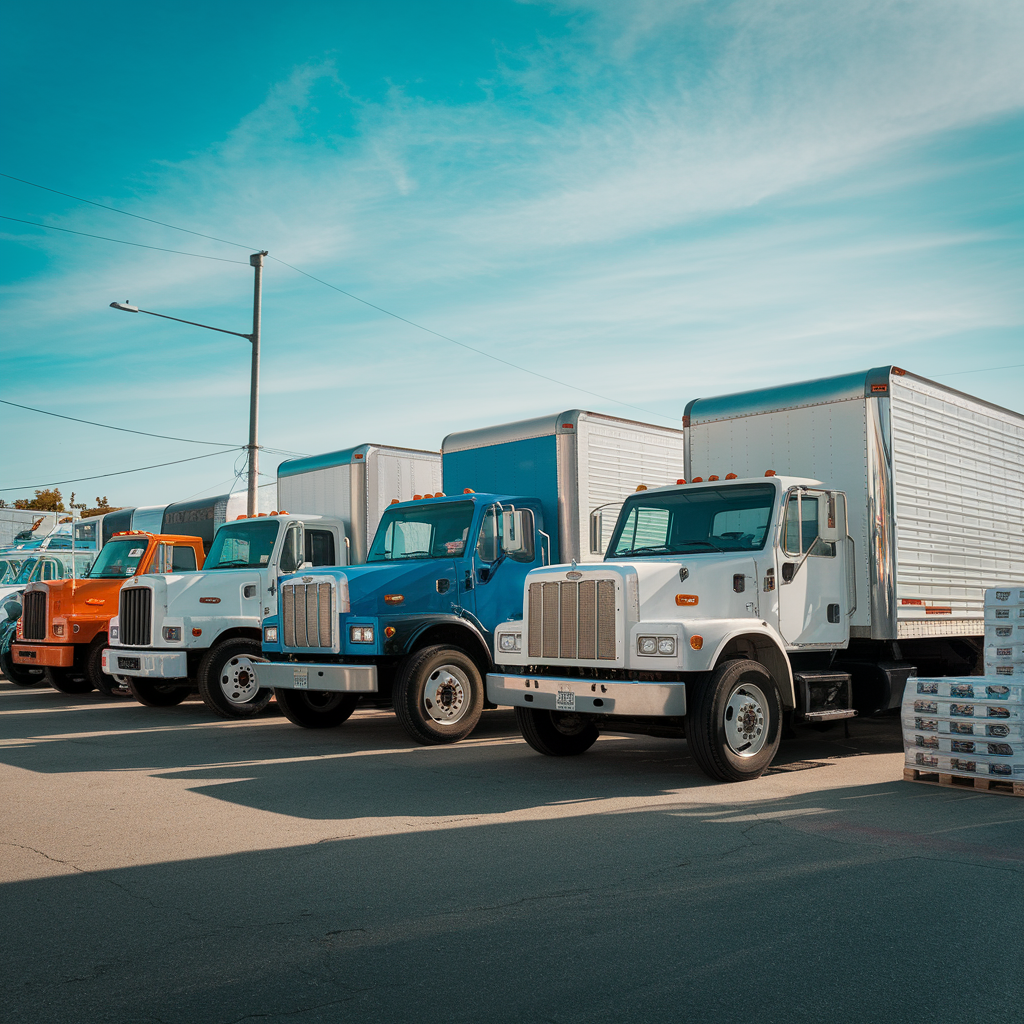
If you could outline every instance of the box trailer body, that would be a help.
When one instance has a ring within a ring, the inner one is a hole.
[[[979,664],[984,630],[984,590],[1000,583],[1024,583],[1022,484],[1024,417],[889,366],[870,371],[693,402],[685,410],[686,472],[683,483],[628,496],[601,564],[536,568],[527,575],[523,619],[501,624],[496,631],[495,670],[486,680],[491,702],[514,706],[524,737],[543,754],[582,753],[601,729],[686,734],[697,762],[712,777],[733,781],[759,776],[775,755],[783,710],[818,723],[899,707],[906,681],[922,665],[929,675],[963,675]]]
[[[1024,583],[1024,416],[887,365],[870,371],[690,402],[683,419],[686,436],[686,478],[734,472],[743,477],[757,476],[772,468],[779,474],[814,478],[845,493],[856,553],[853,566],[859,600],[851,621],[851,636],[880,640],[983,635],[984,589],[1003,583]]]
[[[279,465],[277,473],[277,507],[281,509],[308,509],[338,518],[345,523],[350,546],[348,564],[361,564],[383,511],[394,498],[407,499],[416,494],[434,493],[441,490],[441,456],[437,453],[379,445],[366,444],[357,447],[310,457],[285,461]]]
[[[196,686],[209,708],[225,718],[240,718],[256,714],[273,696],[233,670],[225,674],[224,667],[241,653],[258,654],[262,619],[275,608],[279,576],[305,566],[312,568],[349,564],[353,549],[348,529],[380,518],[380,490],[395,484],[389,498],[413,497],[410,488],[424,476],[421,466],[439,463],[439,456],[428,453],[366,445],[348,450],[353,462],[373,453],[373,489],[362,488],[340,500],[337,487],[310,485],[340,463],[339,453],[307,460],[305,469],[287,463],[278,496],[298,496],[308,502],[322,502],[322,509],[286,507],[246,517],[244,492],[168,505],[161,518],[166,533],[186,533],[201,538],[208,557],[200,572],[138,575],[127,581],[120,592],[117,616],[110,621],[109,644],[103,652],[103,671],[125,681],[139,701],[151,704],[172,704],[184,699]],[[334,483],[352,476],[347,472],[327,477]],[[276,499],[264,490],[260,503]],[[329,466],[314,466],[318,459]]]
[[[579,560],[591,510],[619,503],[640,484],[654,485],[678,479],[683,467],[682,432],[576,410],[552,416],[449,435],[442,444],[443,491],[387,507],[371,544],[366,565],[282,578],[276,617],[264,621],[263,661],[250,666],[262,686],[275,688],[278,702],[293,723],[310,726],[341,723],[362,694],[392,702],[400,721],[412,737],[423,743],[453,742],[470,733],[484,705],[483,675],[491,664],[491,643],[496,624],[522,614],[523,582],[529,570],[559,559]]]
[[[59,513],[34,510],[3,508],[0,511],[0,550],[17,547],[24,544],[41,540],[54,528]]]

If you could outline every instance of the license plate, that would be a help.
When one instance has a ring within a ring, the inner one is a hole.
[[[308,688],[308,669],[297,667],[293,669],[294,687],[297,689],[304,689]]]
[[[118,657],[117,660],[119,669],[134,670],[140,670],[140,659],[136,657]]]
[[[570,690],[558,689],[556,697],[556,710],[561,711],[575,711],[575,693]]]

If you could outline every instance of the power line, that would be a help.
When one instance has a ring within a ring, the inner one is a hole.
[[[27,220],[20,219],[0,214],[0,219],[9,221],[72,234],[158,251],[179,254],[199,258],[248,266],[246,262],[164,248],[103,236]]]
[[[1011,364],[1002,366],[956,371],[940,374],[929,374],[933,377],[939,377],[972,373],[993,371],[1014,368],[1021,368],[1024,364]]]
[[[16,403],[6,400],[0,399],[0,403],[33,412],[98,427],[145,436],[182,442],[216,446],[229,450],[233,450],[238,446],[231,444],[182,438],[163,435],[110,425],[69,416]]]
[[[242,450],[240,449],[227,449],[227,450],[184,459],[127,470],[95,475],[82,478],[77,478],[41,484],[23,485],[12,487],[0,488],[0,493],[14,491],[25,491],[58,486],[66,484],[83,482],[115,476],[122,475],[189,462],[225,454],[232,450]]]
[[[276,257],[270,258],[299,274],[384,314],[450,343],[538,378],[620,406],[668,420],[675,420],[672,417],[579,387],[527,368],[465,343],[458,341],[399,315],[300,269]],[[57,194],[106,209],[119,214],[143,220],[176,230],[243,248],[252,248],[234,242],[209,236],[164,222],[155,221],[148,218],[66,193],[0,172],[0,176]],[[239,263],[243,261],[222,260],[226,262]],[[147,248],[159,249],[159,247],[141,246]],[[158,250],[160,251],[177,252],[176,250]],[[216,257],[202,257],[210,259],[221,259]],[[87,234],[82,232],[70,232],[78,234]],[[85,235],[100,238],[104,236]],[[26,221],[18,221],[22,223],[34,223]],[[112,241],[121,241],[116,239],[105,239]]]
[[[245,246],[239,243],[226,240],[149,218],[67,193],[1,172],[0,176],[21,183],[46,191],[123,215],[157,225],[162,226],[226,244],[254,251],[256,247]]]

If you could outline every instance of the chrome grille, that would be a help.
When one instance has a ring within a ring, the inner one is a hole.
[[[47,631],[47,619],[46,615],[47,597],[46,592],[36,591],[26,591],[22,597],[23,606],[22,619],[22,635],[25,640],[45,640]]]
[[[119,641],[122,646],[147,646],[151,644],[152,590],[146,587],[123,588],[120,592],[119,613]]]
[[[334,647],[333,631],[332,588],[329,583],[318,583],[302,584],[285,584],[280,588],[281,598],[283,635],[285,647]]]
[[[586,580],[581,582],[538,582],[530,585],[527,601],[526,618],[528,629],[528,656],[547,660],[567,659],[576,660],[616,660],[615,627],[615,584],[613,580]]]

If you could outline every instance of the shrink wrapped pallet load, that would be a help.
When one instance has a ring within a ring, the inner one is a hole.
[[[1024,672],[1019,682],[985,676],[926,678],[911,679],[906,689],[902,710],[902,725],[906,765],[905,778],[951,785],[954,779],[980,780],[974,784],[985,787],[994,782],[1012,783],[1012,792],[1024,795]],[[1015,669],[1024,669],[1024,662],[1006,662]]]
[[[1007,585],[1000,587],[990,588],[985,591],[984,618],[984,669],[986,676],[997,676],[1004,679],[1024,681],[1024,587]]]

